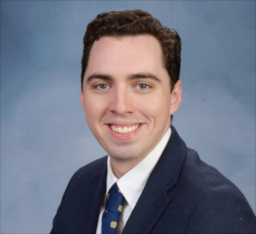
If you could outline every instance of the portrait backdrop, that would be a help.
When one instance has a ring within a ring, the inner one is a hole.
[[[205,162],[215,167],[236,185],[242,191],[255,212],[255,1],[1,1],[1,208],[0,212],[1,222],[1,233],[47,233],[51,230],[52,221],[69,180],[76,170],[89,162],[106,155],[88,128],[80,102],[80,84],[81,62],[83,45],[82,40],[88,23],[101,12],[134,9],[146,10],[168,27],[174,28],[182,38],[182,58],[180,79],[182,80],[183,96],[182,104],[174,117],[173,124],[189,148],[195,149]]]

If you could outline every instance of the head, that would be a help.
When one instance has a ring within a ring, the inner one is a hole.
[[[178,109],[181,99],[181,84],[179,80],[180,58],[180,38],[176,32],[160,25],[159,21],[146,12],[138,10],[104,13],[99,15],[88,25],[84,40],[84,53],[82,63],[82,81],[81,102],[86,115],[88,125],[98,141],[111,157],[111,164],[113,169],[120,168],[120,163],[127,168],[116,174],[121,175],[138,163],[151,152],[163,137],[170,126],[171,120],[170,116]]]
[[[125,11],[113,12],[108,12],[99,14],[95,19],[88,24],[86,32],[84,38],[84,45],[82,61],[81,86],[83,92],[83,81],[85,72],[87,68],[89,58],[91,49],[95,41],[99,40],[102,36],[112,36],[116,37],[131,36],[146,34],[151,35],[157,39],[160,43],[163,55],[163,63],[169,75],[170,81],[170,91],[172,91],[175,83],[179,80],[180,66],[181,41],[179,36],[175,30],[162,26],[160,22],[150,14],[148,12],[140,10],[127,10]]]

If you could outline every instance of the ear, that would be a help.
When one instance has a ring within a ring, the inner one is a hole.
[[[171,101],[170,99],[170,115],[173,115],[178,109],[180,105],[182,97],[182,90],[181,85],[182,83],[179,79],[175,84],[170,97]]]
[[[81,103],[84,111],[85,113],[85,109],[83,95],[83,91],[81,91],[80,96]]]

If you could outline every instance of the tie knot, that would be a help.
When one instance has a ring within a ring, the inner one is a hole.
[[[108,195],[107,193],[106,207],[105,209],[113,212],[119,214],[122,212],[122,206],[124,197],[123,196],[117,185],[118,184],[114,184],[109,191]]]

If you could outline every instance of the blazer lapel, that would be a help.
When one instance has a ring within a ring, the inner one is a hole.
[[[158,162],[156,166],[152,172],[142,193],[130,217],[127,222],[122,234],[143,233],[150,233],[167,206],[171,201],[171,199],[168,195],[168,193],[174,186],[177,183],[179,176],[185,157],[187,150],[185,143],[181,139],[173,126],[172,129],[172,133],[169,141]]]
[[[95,196],[94,202],[92,206],[90,217],[87,228],[86,233],[90,234],[95,233],[96,233],[96,231],[98,220],[100,208],[106,191],[106,181],[107,169],[107,165],[104,170],[101,172],[94,175],[92,181],[92,186],[89,193],[91,196]]]
[[[144,190],[128,221],[123,231],[123,234],[142,233],[150,233],[150,231],[153,227],[170,201],[170,199],[164,190],[154,181],[150,180]]]

